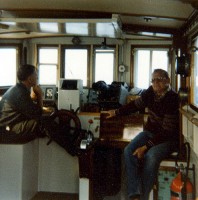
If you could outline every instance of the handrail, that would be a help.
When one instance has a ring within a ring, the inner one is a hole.
[[[198,126],[198,115],[196,114],[194,114],[185,110],[181,108],[179,110],[181,114],[183,114],[186,118],[187,116],[187,119],[195,125]]]

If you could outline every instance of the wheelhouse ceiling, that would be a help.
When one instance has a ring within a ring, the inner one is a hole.
[[[146,36],[158,38],[169,37],[173,34],[180,32],[185,32],[187,26],[192,20],[192,19],[197,17],[198,1],[196,0],[124,0],[102,0],[98,1],[88,0],[36,0],[32,1],[26,0],[8,0],[4,1],[0,1],[0,38],[28,38],[52,36],[79,36],[98,37],[121,38],[132,38]]]

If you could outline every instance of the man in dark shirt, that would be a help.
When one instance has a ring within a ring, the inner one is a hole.
[[[148,119],[143,132],[139,133],[125,148],[124,152],[127,176],[128,184],[128,195],[131,200],[148,200],[150,191],[152,190],[158,171],[161,161],[166,158],[172,153],[177,150],[179,142],[179,98],[177,93],[170,88],[170,79],[167,72],[161,69],[155,69],[152,75],[151,86],[141,94],[141,97],[116,110],[107,111],[107,118],[119,115],[128,114],[146,108],[148,109]]]
[[[37,137],[41,133],[40,126],[40,119],[42,115],[42,108],[43,104],[42,95],[42,90],[37,84],[38,75],[35,67],[31,65],[23,65],[18,69],[17,76],[19,81],[16,85],[9,88],[5,94],[4,94],[0,103],[0,125],[1,129],[5,128],[8,131],[17,134],[21,136],[27,136],[27,134]],[[32,88],[32,93],[31,91]]]
[[[50,138],[50,141],[54,141],[62,147],[69,153],[74,156],[78,153],[78,144],[80,136],[80,127],[75,129],[71,129],[70,124],[70,119],[76,120],[76,124],[79,125],[80,123],[78,117],[74,113],[67,111],[57,111],[51,116],[42,116],[43,104],[43,98],[42,89],[37,85],[37,81],[38,77],[36,67],[27,64],[20,67],[17,73],[17,75],[19,82],[14,86],[8,89],[6,93],[3,96],[0,102],[0,142],[17,143],[25,142],[36,138],[37,137],[44,137],[46,136]],[[60,119],[56,121],[57,117]],[[56,122],[59,121],[60,123]]]

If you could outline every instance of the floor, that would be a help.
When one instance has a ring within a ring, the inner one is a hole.
[[[78,194],[74,194],[62,193],[46,192],[39,192],[30,200],[77,200],[79,199]]]
[[[79,198],[78,194],[74,194],[62,193],[46,192],[39,192],[30,200],[79,200]],[[127,199],[126,197],[124,198],[120,196],[122,196],[120,193],[115,196],[108,196],[104,197],[104,200],[120,200]]]

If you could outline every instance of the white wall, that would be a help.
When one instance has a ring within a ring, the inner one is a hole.
[[[184,106],[183,109],[184,111],[185,109],[186,113],[182,115],[182,132],[184,136],[184,140],[185,142],[189,142],[191,148],[190,153],[190,161],[191,167],[194,163],[195,167],[195,177],[194,176],[193,178],[193,174],[191,170],[189,172],[189,177],[191,178],[191,182],[193,182],[195,178],[195,182],[198,183],[198,145],[198,126],[192,123],[190,118],[197,114],[197,113],[190,108],[190,106]],[[198,199],[198,184],[195,185],[196,196]]]
[[[67,153],[65,149],[64,149],[54,142],[48,145],[46,145],[49,140],[46,138],[42,138],[44,139],[39,139],[39,175],[38,173],[39,180],[38,191],[57,192],[74,193],[78,193],[79,189],[79,173],[78,158],[74,157]]]
[[[5,200],[25,200],[30,199],[37,193],[38,187],[38,140],[34,140],[25,144],[0,144],[0,199]]]

